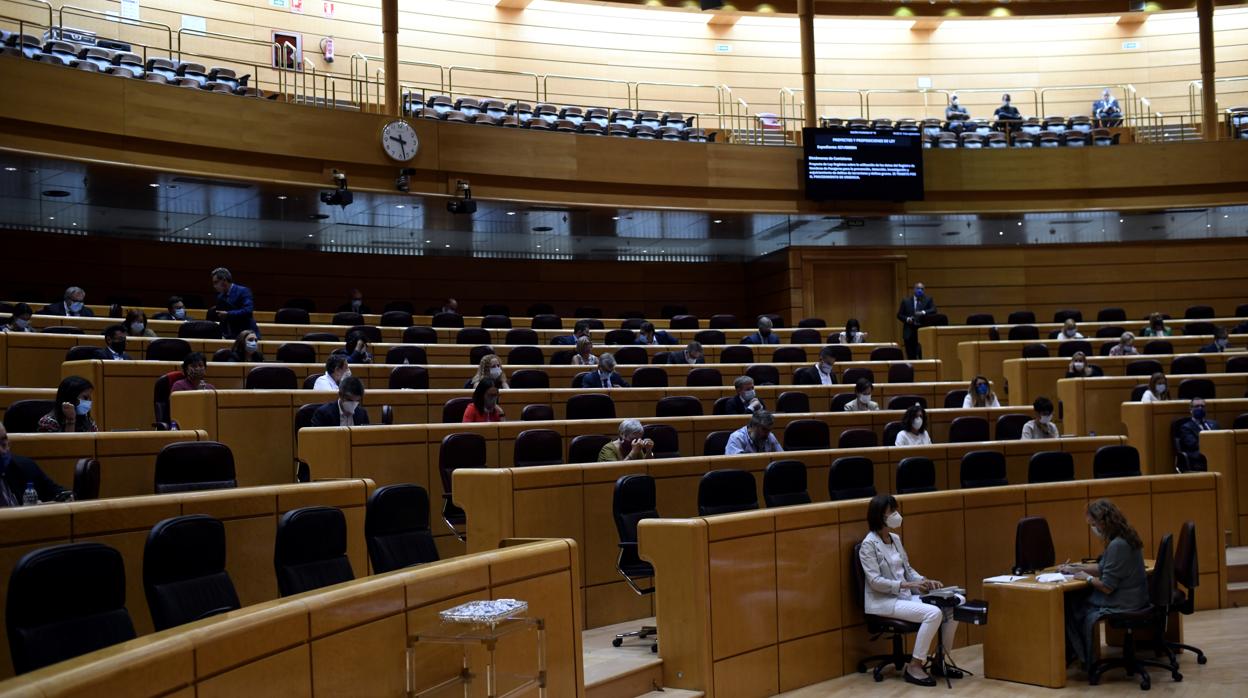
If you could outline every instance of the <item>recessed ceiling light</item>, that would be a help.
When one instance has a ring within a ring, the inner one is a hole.
[[[450,248],[451,246],[448,242],[446,245],[445,243],[445,248]]]
[[[1212,226],[1211,224],[1207,224],[1206,228],[1211,228]]]
[[[159,188],[161,184],[157,183],[149,183],[148,187],[155,188]]]
[[[55,220],[55,217],[53,216],[49,216],[49,220]]]
[[[330,242],[332,243],[335,243],[336,241],[332,239],[331,240]]]
[[[555,248],[555,251],[560,251],[559,248]]]
[[[1021,221],[1017,223],[1018,226],[1022,226],[1024,224]]]
[[[279,195],[278,194],[277,199],[282,201],[287,200],[288,197],[285,195]]]
[[[537,247],[536,248],[540,249],[541,247],[541,245],[539,244],[535,246]]]
[[[613,221],[617,221],[621,219],[620,218],[619,216],[613,216],[612,219]]]
[[[1223,217],[1225,219],[1229,218],[1229,214],[1224,214]]]
[[[310,238],[314,237],[314,235],[312,234],[308,234],[307,237]]]
[[[998,232],[999,236],[1003,236],[1004,235],[1003,231],[1000,231]]]
[[[904,237],[904,233],[900,233],[899,232],[898,237]]]
[[[713,222],[716,224],[720,224],[723,222],[722,219],[715,219]]]
[[[11,166],[7,166],[6,168],[5,166],[5,171],[10,172],[16,172],[18,168]]]
[[[73,221],[72,226],[78,226],[78,223],[74,222]]]
[[[509,211],[505,213],[507,214],[505,215],[512,216],[516,215],[516,211]]]
[[[213,234],[210,232],[208,232],[207,235],[209,237],[211,237]]]
[[[1120,225],[1122,223],[1124,223],[1124,219],[1121,219],[1120,217],[1119,221]]]
[[[431,244],[431,240],[425,240],[426,245],[427,244]]]
[[[395,207],[398,209],[404,209],[406,205],[402,204],[397,204]]]

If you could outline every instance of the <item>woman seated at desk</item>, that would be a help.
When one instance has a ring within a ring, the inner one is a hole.
[[[1117,507],[1106,498],[1088,504],[1085,517],[1094,534],[1105,543],[1105,549],[1098,562],[1089,564],[1063,565],[1058,570],[1087,582],[1090,592],[1087,596],[1067,595],[1067,660],[1081,660],[1085,670],[1091,666],[1095,626],[1102,616],[1141,609],[1149,605],[1147,580],[1140,537]]]
[[[922,593],[943,587],[941,582],[925,578],[911,567],[900,537],[892,531],[902,526],[902,517],[898,510],[897,500],[892,495],[877,495],[868,502],[867,519],[870,530],[859,548],[859,560],[864,572],[864,609],[867,614],[922,624],[916,636],[912,658],[903,673],[906,682],[924,686],[935,686],[935,681],[924,668],[937,629],[941,630],[944,647],[952,649],[958,623],[952,619],[952,608],[942,609],[919,600]],[[940,675],[948,672],[949,678],[962,678],[961,671],[950,668],[940,671],[938,665],[933,673]]]

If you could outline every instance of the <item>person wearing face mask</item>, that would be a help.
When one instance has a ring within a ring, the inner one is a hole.
[[[1087,668],[1095,657],[1094,643],[1099,644],[1099,634],[1095,632],[1098,620],[1105,615],[1141,610],[1149,606],[1149,594],[1142,539],[1118,508],[1109,499],[1098,499],[1087,506],[1085,519],[1095,537],[1104,544],[1104,552],[1096,562],[1088,564],[1067,564],[1059,567],[1059,571],[1087,584],[1087,590],[1077,597],[1066,596],[1066,638],[1068,662],[1077,659]]]
[[[1206,458],[1200,451],[1200,441],[1199,436],[1201,432],[1220,429],[1217,421],[1207,417],[1206,404],[1204,398],[1193,398],[1190,404],[1191,419],[1184,421],[1179,428],[1179,448],[1187,457],[1189,470],[1202,471],[1207,470]]]
[[[598,462],[612,462],[624,460],[641,460],[653,458],[653,440],[644,438],[644,427],[638,419],[626,419],[621,422],[618,429],[619,439],[611,441],[604,445],[598,454]]]
[[[616,363],[613,353],[603,353],[599,358],[597,369],[586,375],[582,382],[582,387],[590,388],[630,387],[628,383],[615,371]]]
[[[644,322],[641,326],[638,336],[635,343],[641,345],[675,345],[677,342],[668,332],[656,329],[652,322]]]
[[[592,354],[593,344],[592,339],[586,334],[578,339],[576,343],[576,353],[573,357],[572,362],[575,365],[597,366],[599,361],[597,357]]]
[[[360,330],[352,330],[347,336],[344,348],[339,349],[334,352],[346,356],[348,364],[372,364],[373,358],[365,333]]]
[[[1090,365],[1084,352],[1080,351],[1074,353],[1071,358],[1065,378],[1084,377],[1091,377],[1101,375],[1099,367]]]
[[[898,431],[894,445],[899,446],[931,445],[932,441],[928,432],[928,423],[926,411],[920,404],[914,404],[907,409],[902,419],[903,430]]]
[[[1134,335],[1130,332],[1124,332],[1121,336],[1119,343],[1110,350],[1109,356],[1127,356],[1138,355],[1138,351],[1134,346]]]
[[[348,376],[342,380],[338,393],[338,400],[321,405],[314,413],[311,422],[311,426],[316,427],[359,426],[369,424],[369,419],[366,411],[361,405],[365,391],[361,381],[353,376]]]
[[[364,304],[364,298],[362,292],[358,289],[351,289],[348,302],[344,303],[339,307],[337,312],[353,312],[361,314],[371,314],[372,310],[368,306]]]
[[[990,407],[994,408],[1001,407],[998,398],[991,389],[989,381],[983,376],[976,376],[971,382],[962,405],[963,409]]]
[[[8,322],[0,327],[0,331],[7,333],[11,332],[16,333],[32,333],[35,331],[30,324],[33,312],[30,306],[25,303],[17,303],[14,307],[12,314]]]
[[[1078,331],[1076,321],[1072,318],[1067,318],[1064,322],[1063,329],[1058,335],[1057,340],[1062,341],[1081,339],[1085,337]]]
[[[1172,399],[1168,390],[1166,375],[1160,372],[1156,372],[1151,375],[1148,385],[1148,388],[1141,397],[1141,401],[1146,403]]]
[[[170,389],[171,393],[193,390],[211,390],[216,389],[205,380],[206,368],[206,361],[204,355],[199,352],[193,352],[184,358],[181,365],[183,377],[173,383]]]
[[[81,287],[72,286],[66,289],[62,301],[53,304],[44,309],[41,314],[74,317],[95,317],[94,311],[85,306],[85,292]]]
[[[1155,312],[1149,315],[1149,325],[1141,330],[1141,336],[1160,337],[1167,337],[1172,336],[1172,330],[1165,325],[1165,319],[1161,313]]]
[[[499,403],[499,390],[497,384],[491,379],[487,377],[478,382],[472,397],[472,401],[465,410],[462,421],[464,423],[499,422],[504,421],[504,412]]]
[[[57,389],[56,402],[52,410],[41,418],[36,431],[43,432],[96,432],[97,428],[90,414],[92,405],[93,387],[91,382],[79,376],[69,376],[62,380]]]
[[[698,341],[693,341],[686,346],[683,351],[673,351],[668,353],[667,364],[675,364],[692,365],[705,363],[704,352],[702,345]]]
[[[342,380],[351,374],[345,355],[335,353],[328,358],[325,365],[325,372],[316,379],[313,389],[317,391],[338,391]]]
[[[839,343],[843,344],[862,343],[866,341],[867,333],[861,331],[859,321],[851,317],[847,322],[845,330],[839,333],[837,337]]]
[[[1093,116],[1099,128],[1112,128],[1122,125],[1122,112],[1119,102],[1112,94],[1111,89],[1107,88],[1103,90],[1101,99],[1094,102],[1092,109]]]
[[[454,313],[458,314],[458,304],[455,298],[447,297],[444,302],[439,312],[448,313]]]
[[[105,329],[104,334],[106,347],[100,354],[99,358],[106,360],[124,360],[128,361],[132,358],[125,352],[127,339],[127,335],[126,328],[120,324],[114,324]]]
[[[958,624],[953,618],[953,608],[943,608],[921,602],[922,594],[944,587],[940,581],[928,579],[912,568],[899,535],[895,532],[903,523],[896,498],[891,495],[881,494],[870,499],[867,510],[868,533],[858,547],[858,560],[864,574],[864,610],[868,614],[921,624],[915,639],[911,660],[903,670],[903,677],[907,683],[931,687],[937,684],[925,668],[938,630],[945,649],[953,648]],[[953,679],[962,678],[962,671],[932,661],[932,674]]]
[[[1012,104],[1011,97],[1008,93],[1002,95],[1002,103],[994,112],[994,119],[997,123],[998,128],[1004,127],[1008,130],[1015,128],[1021,123],[1022,119],[1020,111]]]
[[[950,101],[945,111],[945,118],[949,125],[948,131],[959,131],[962,123],[970,119],[969,111],[964,106],[960,104],[957,94],[950,96]]]
[[[879,404],[872,400],[873,385],[872,381],[866,378],[860,378],[855,385],[855,399],[846,403],[842,409],[847,412],[878,411],[880,408]]]
[[[145,313],[139,309],[132,309],[127,312],[124,325],[129,337],[138,337],[155,338],[159,336],[148,327],[148,323]]]
[[[259,331],[254,318],[254,298],[249,288],[233,283],[231,271],[222,266],[213,270],[211,274],[212,285],[217,294],[215,307],[209,311],[208,319],[219,322],[222,328],[222,337],[227,338],[237,336],[241,331],[249,330],[259,336]]]
[[[835,360],[834,351],[829,347],[824,347],[820,352],[819,359],[813,366],[800,368],[794,372],[794,385],[831,385],[837,383],[834,371]]]
[[[758,321],[756,333],[748,336],[741,340],[741,344],[747,345],[758,344],[780,344],[779,337],[773,333],[773,323],[771,319],[765,316],[761,316]]]
[[[910,296],[902,299],[897,315],[898,320],[903,323],[903,339],[907,355],[910,360],[922,360],[922,351],[919,341],[918,329],[923,325],[925,317],[930,316],[936,312],[936,307],[933,299],[925,293],[925,284],[920,282],[915,284],[913,292]]]
[[[72,493],[48,477],[33,460],[12,453],[7,430],[0,424],[0,507],[19,507],[28,484],[33,485],[41,502],[58,501],[73,501]]]
[[[1214,332],[1214,341],[1207,345],[1203,346],[1199,349],[1199,353],[1220,353],[1228,351],[1229,341],[1228,331],[1224,327],[1216,326]]]
[[[231,360],[237,362],[263,362],[264,358],[259,349],[258,342],[258,336],[254,331],[248,330],[244,330],[238,334],[232,347],[231,354]]]
[[[1033,407],[1036,416],[1023,425],[1021,440],[1059,438],[1059,433],[1057,427],[1052,421],[1054,406],[1051,400],[1046,397],[1042,396],[1035,400]]]
[[[747,453],[761,453],[784,452],[773,432],[774,416],[762,408],[753,413],[748,424],[734,431],[729,437],[725,450],[725,455],[733,455]]]
[[[496,355],[492,353],[483,356],[475,373],[465,384],[465,388],[474,390],[481,380],[489,378],[501,389],[508,389],[509,387],[506,376],[501,367],[501,359]]]
[[[184,321],[187,319],[185,303],[180,296],[172,296],[168,299],[166,312],[159,313],[153,316],[153,320],[169,320]]]
[[[733,383],[736,393],[732,398],[724,401],[723,414],[745,414],[756,413],[766,409],[762,401],[756,395],[754,378],[744,375],[736,378]]]
[[[590,330],[589,323],[585,320],[580,320],[575,323],[573,334],[555,336],[550,342],[555,345],[576,345],[580,338],[590,336]]]

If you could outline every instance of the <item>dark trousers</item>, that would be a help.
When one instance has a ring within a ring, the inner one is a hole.
[[[906,353],[908,360],[918,360],[922,359],[922,351],[916,331],[913,334],[905,338],[904,343]]]

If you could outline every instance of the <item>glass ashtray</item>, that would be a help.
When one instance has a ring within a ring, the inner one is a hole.
[[[514,599],[495,599],[474,601],[441,611],[439,616],[445,622],[484,624],[493,625],[524,612],[529,608],[527,602]]]

